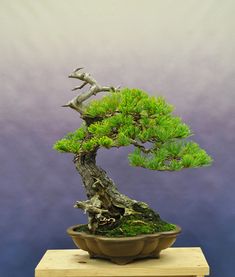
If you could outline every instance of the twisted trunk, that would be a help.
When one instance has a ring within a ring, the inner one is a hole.
[[[118,191],[113,181],[109,178],[104,170],[96,165],[96,159],[97,149],[89,153],[82,153],[74,156],[74,162],[77,169],[81,176],[87,194],[88,200],[86,201],[77,201],[75,207],[85,210],[89,215],[89,227],[91,231],[95,231],[98,226],[106,224],[108,228],[116,225],[123,216],[135,214],[144,214],[145,217],[154,218],[159,217],[146,203],[137,201],[126,196]]]

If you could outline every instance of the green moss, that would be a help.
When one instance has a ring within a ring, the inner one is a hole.
[[[156,220],[147,220],[143,218],[144,217],[140,215],[136,215],[134,216],[127,216],[123,217],[119,223],[115,226],[112,227],[114,228],[108,228],[105,226],[99,226],[96,230],[95,234],[104,236],[109,237],[130,237],[139,235],[144,234],[153,234],[159,232],[175,230],[176,228],[175,224],[168,223],[160,219]],[[87,224],[86,225],[82,225],[77,228],[76,231],[90,233]]]

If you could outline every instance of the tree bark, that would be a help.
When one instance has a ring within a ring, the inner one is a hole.
[[[124,216],[135,214],[144,214],[145,217],[153,218],[160,218],[158,214],[153,211],[146,203],[134,200],[123,194],[118,191],[113,181],[109,178],[104,170],[96,165],[96,159],[97,149],[89,153],[82,153],[75,155],[74,160],[75,165],[82,178],[88,199],[87,201],[77,201],[75,207],[83,209],[84,211],[88,213],[89,222],[88,226],[90,230],[94,232],[100,225],[104,225],[111,226],[116,223]]]

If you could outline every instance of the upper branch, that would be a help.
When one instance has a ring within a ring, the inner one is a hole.
[[[111,91],[116,91],[120,88],[118,87],[116,88],[112,86],[103,86],[99,85],[97,81],[88,73],[84,73],[78,72],[83,68],[77,68],[67,77],[72,78],[74,78],[83,81],[82,85],[78,86],[71,90],[76,90],[81,89],[87,85],[89,83],[90,87],[88,91],[82,93],[74,98],[66,104],[61,107],[69,107],[74,109],[80,113],[81,115],[83,114],[85,109],[84,108],[83,102],[85,101],[92,96],[95,95],[100,92]]]

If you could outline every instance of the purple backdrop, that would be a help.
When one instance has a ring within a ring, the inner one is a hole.
[[[84,66],[100,83],[141,88],[156,96],[164,95],[168,102],[176,106],[175,113],[190,125],[195,134],[194,138],[215,160],[212,167],[186,170],[172,173],[156,172],[128,166],[127,155],[129,149],[99,151],[98,161],[118,184],[121,191],[132,197],[147,202],[167,220],[182,226],[183,231],[175,246],[198,246],[202,248],[211,267],[211,277],[234,277],[235,233],[234,180],[235,165],[234,156],[234,57],[235,42],[234,31],[234,1],[198,1],[194,0],[164,1],[115,1],[111,0],[91,1],[10,1],[0,0],[0,21],[1,49],[0,55],[1,81],[0,118],[1,135],[0,139],[1,179],[0,212],[1,256],[0,275],[5,277],[32,276],[34,268],[47,249],[75,248],[65,231],[68,226],[86,222],[86,217],[81,211],[73,209],[74,201],[85,198],[80,177],[74,168],[71,154],[60,154],[52,150],[52,144],[66,133],[79,127],[80,120],[75,111],[59,107],[75,96],[70,90],[77,81],[67,79],[67,75],[77,66]]]

